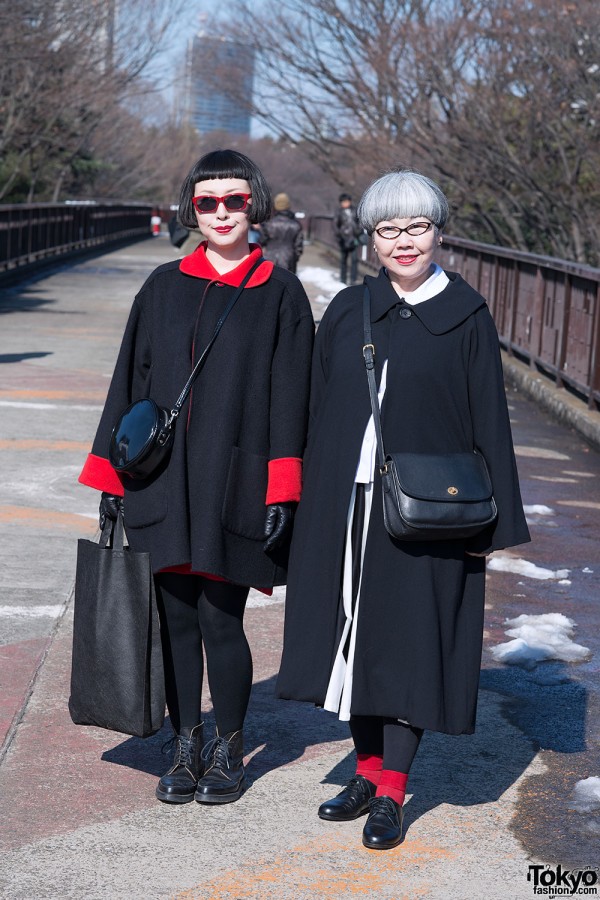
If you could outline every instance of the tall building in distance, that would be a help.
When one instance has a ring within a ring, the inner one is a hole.
[[[250,131],[250,108],[252,99],[254,68],[254,50],[245,44],[206,33],[201,29],[189,43],[186,67],[186,110],[188,120],[201,135],[216,131],[226,131],[234,134],[248,135]]]

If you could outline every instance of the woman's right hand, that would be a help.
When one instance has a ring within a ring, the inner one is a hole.
[[[103,530],[107,519],[115,522],[118,517],[118,512],[123,510],[123,499],[122,497],[103,492],[101,498],[99,508],[99,522],[100,530]]]

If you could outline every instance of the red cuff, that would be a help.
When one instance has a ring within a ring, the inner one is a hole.
[[[81,483],[101,491],[117,496],[124,496],[124,488],[119,476],[107,459],[90,454],[89,453],[78,480]]]
[[[268,461],[268,487],[265,501],[266,505],[285,502],[299,501],[302,489],[302,460],[298,458],[281,458]]]

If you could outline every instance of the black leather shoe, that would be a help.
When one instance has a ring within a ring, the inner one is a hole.
[[[243,734],[242,730],[226,734],[222,737],[218,735],[206,745],[202,752],[202,757],[205,763],[204,774],[198,783],[195,795],[195,800],[200,803],[226,803],[235,801],[242,795],[245,785],[245,776],[243,764]]]
[[[334,798],[325,802],[319,807],[318,816],[322,819],[333,821],[349,821],[357,818],[368,810],[370,800],[375,794],[376,786],[362,775],[357,775],[351,779],[346,787]]]
[[[362,841],[364,846],[371,849],[390,849],[398,845],[402,840],[402,834],[403,814],[402,807],[391,798],[385,795],[372,798],[369,802],[369,815],[363,830]]]
[[[176,735],[171,739],[177,743],[173,765],[159,780],[156,790],[156,798],[169,803],[186,803],[193,800],[199,778],[203,772],[201,754],[203,743],[203,722],[187,733]]]

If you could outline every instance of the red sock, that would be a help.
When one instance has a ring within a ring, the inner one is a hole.
[[[401,806],[404,802],[408,778],[408,774],[383,769],[379,780],[377,784],[376,796],[388,796]]]
[[[356,774],[364,777],[374,785],[378,785],[380,780],[383,764],[383,756],[358,753],[357,756],[357,763]]]

